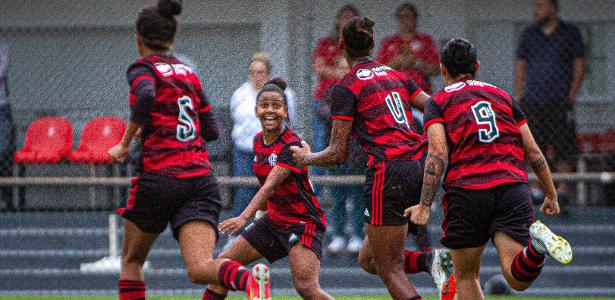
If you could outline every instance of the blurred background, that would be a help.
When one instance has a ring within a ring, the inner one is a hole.
[[[129,1],[59,0],[51,1],[0,0],[0,125],[2,152],[0,186],[0,294],[113,294],[117,275],[112,272],[87,274],[91,280],[81,280],[80,264],[113,255],[115,228],[109,225],[108,213],[125,201],[128,176],[134,175],[134,163],[116,166],[102,160],[79,159],[72,154],[89,136],[95,148],[103,146],[96,141],[116,130],[114,116],[127,121],[129,114],[125,69],[136,57],[134,21],[140,8],[151,1]],[[615,174],[615,86],[608,80],[615,71],[615,14],[611,13],[615,0],[558,1],[558,17],[579,29],[581,43],[574,41],[574,34],[548,40],[548,49],[524,30],[534,24],[534,1],[439,0],[414,2],[416,31],[431,38],[435,52],[450,38],[463,37],[475,44],[482,64],[477,78],[507,90],[530,110],[530,128],[540,137],[555,176],[564,210],[561,216],[546,219],[556,230],[568,236],[575,250],[575,261],[570,267],[549,267],[527,294],[590,294],[615,296]],[[208,145],[216,173],[221,179],[226,210],[223,218],[229,215],[239,193],[233,189],[249,186],[249,174],[237,175],[238,142],[234,139],[231,99],[235,90],[249,80],[254,53],[267,52],[271,66],[268,76],[286,78],[295,94],[296,117],[292,126],[310,145],[325,141],[327,124],[318,125],[318,92],[323,78],[314,67],[318,57],[340,69],[334,49],[327,49],[320,40],[333,35],[339,9],[348,4],[376,21],[374,57],[380,57],[384,37],[395,36],[407,15],[395,10],[403,1],[324,1],[310,0],[208,1],[184,0],[174,51],[199,74],[223,130],[220,139]],[[342,211],[352,216],[360,202],[353,197],[339,203],[341,178],[331,177],[319,180],[314,176],[325,211],[336,209],[329,216],[330,232],[325,248],[339,236],[342,244],[327,248],[321,282],[325,288],[342,293],[386,293],[378,279],[363,273],[355,262],[352,240],[363,233],[349,222],[336,222]],[[177,246],[167,232],[152,251],[148,283],[155,293],[199,293],[199,287],[190,284],[184,273]],[[526,60],[525,80],[549,82],[542,88],[549,93],[561,88],[556,82],[569,82],[573,71],[557,69],[557,55],[585,60],[580,89],[570,104],[567,95],[539,95],[530,101],[526,91],[514,90],[520,60]],[[419,248],[439,247],[441,207],[434,207],[435,216]],[[499,273],[494,248],[488,248],[481,277],[485,282]],[[273,273],[280,278],[279,291],[292,293],[289,271],[283,261]],[[47,160],[18,152],[39,146],[58,155]],[[444,87],[443,78],[432,72],[424,77],[434,93]],[[430,58],[420,53],[429,43],[409,44],[419,64],[427,64]],[[363,173],[344,170],[313,170],[314,175],[331,176],[357,175]],[[416,280],[421,291],[434,292],[428,276],[419,275]],[[54,139],[51,146],[36,143],[39,131]],[[90,123],[98,117],[109,117],[96,127]],[[359,177],[344,177],[352,184],[362,184]],[[534,190],[536,204],[540,204],[540,192]],[[535,56],[545,58],[532,68]],[[94,126],[92,134],[86,134],[88,124]],[[344,279],[334,281],[338,274],[347,274]],[[409,247],[416,246],[410,238]]]

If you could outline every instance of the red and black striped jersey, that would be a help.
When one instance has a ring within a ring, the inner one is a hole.
[[[356,65],[330,89],[328,96],[330,98],[332,119],[353,121],[353,133],[358,139],[364,149],[369,155],[370,164],[387,160],[414,160],[419,159],[422,153],[417,143],[421,136],[413,128],[414,121],[411,111],[411,100],[422,91],[412,80],[408,79],[405,74],[372,60],[367,60]]]
[[[201,133],[203,125],[207,126],[213,124],[201,124],[200,116],[211,109],[209,102],[202,90],[201,82],[189,67],[172,56],[153,56],[142,57],[130,65],[127,71],[128,82],[131,87],[129,99],[131,110],[131,121],[140,124],[143,129],[142,134],[141,165],[142,171],[180,178],[187,178],[205,175],[211,172],[212,168],[208,160],[208,154]]]
[[[314,193],[308,178],[308,171],[307,167],[300,167],[293,160],[292,155],[291,146],[301,146],[302,139],[288,127],[272,144],[265,144],[262,132],[256,135],[254,139],[254,151],[255,157],[253,167],[254,172],[262,186],[265,182],[267,177],[275,166],[279,166],[290,170],[291,174],[273,193],[267,202],[267,217],[275,223],[281,226],[287,226],[302,223],[307,223],[319,226],[324,229],[326,225],[325,217],[317,198]]]
[[[436,95],[426,104],[424,122],[425,131],[432,124],[441,122],[445,126],[449,148],[449,160],[444,183],[444,187],[456,187],[468,189],[488,189],[505,183],[520,182],[527,182],[527,176],[522,138],[519,127],[527,122],[524,113],[515,100],[511,98],[509,94],[493,85],[470,78],[465,78],[446,87]]]

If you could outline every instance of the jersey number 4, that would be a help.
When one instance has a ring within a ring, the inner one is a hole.
[[[392,92],[386,96],[385,101],[388,107],[396,122],[396,123],[405,125],[408,128],[410,128],[406,115],[404,107],[399,93],[395,92]]]
[[[190,115],[191,112],[194,112],[194,108],[191,97],[185,96],[178,99],[179,112],[177,130],[176,137],[178,141],[184,142],[193,141],[196,137],[195,123],[194,122]]]
[[[490,128],[486,129],[479,129],[478,132],[479,137],[479,141],[485,143],[490,143],[499,137],[499,130],[496,123],[496,116],[494,111],[492,110],[491,103],[486,101],[480,101],[471,107],[476,121],[477,125],[486,125]]]

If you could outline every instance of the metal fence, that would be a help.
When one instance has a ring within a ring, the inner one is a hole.
[[[12,163],[12,150],[21,151],[28,128],[34,121],[47,116],[61,116],[72,124],[72,150],[76,149],[86,123],[98,116],[117,116],[126,120],[128,113],[125,68],[135,57],[133,20],[138,10],[146,1],[136,3],[110,2],[108,6],[98,3],[86,5],[81,2],[64,1],[42,4],[33,2],[3,1],[0,25],[0,41],[9,48],[8,82],[14,125],[1,140],[4,147],[12,134],[16,142],[3,149],[0,164],[0,176],[29,177],[23,180],[3,178],[0,207],[24,205],[33,209],[46,208],[96,207],[100,209],[110,203],[118,205],[126,195],[116,177],[131,176],[133,166],[96,167],[63,161],[52,165],[29,165],[24,168]],[[466,28],[464,33],[477,45],[483,65],[478,77],[502,86],[522,101],[535,136],[546,153],[555,172],[579,172],[577,178],[587,178],[583,173],[608,172],[615,170],[615,127],[612,116],[615,112],[614,92],[606,80],[615,63],[611,54],[614,18],[571,17],[579,4],[568,1],[559,9],[579,30],[569,29],[554,42],[541,47],[544,36],[530,29],[531,4],[526,12],[516,11],[514,17],[483,21],[480,13],[461,26]],[[288,7],[265,13],[245,3],[234,3],[226,7],[220,0],[203,4],[186,1],[187,11],[182,16],[175,51],[189,58],[202,78],[222,127],[222,138],[209,146],[217,175],[233,176],[233,158],[232,121],[229,102],[234,90],[247,80],[247,65],[252,54],[261,50],[282,49],[273,54],[274,71],[295,76],[289,80],[297,93],[298,119],[292,122],[310,143],[317,132],[311,132],[312,112],[312,93],[317,79],[311,69],[311,49],[296,49],[306,45],[313,46],[318,37],[329,30],[333,20],[332,6],[339,7],[342,3],[324,4],[317,1],[291,1]],[[588,181],[560,186],[571,198],[567,204],[596,205],[614,205],[615,187],[608,181]],[[419,11],[429,12],[422,21],[421,31],[432,34],[439,43],[451,37],[451,32],[443,28],[447,23],[435,25],[432,18],[440,13],[437,4],[418,2]],[[374,16],[380,24],[377,40],[396,31],[388,6],[371,3],[356,3],[366,13]],[[585,57],[588,65],[574,106],[571,102],[569,84],[574,72],[567,67],[556,67],[576,57]],[[524,88],[516,92],[514,86],[514,65],[517,58],[525,59]],[[36,185],[36,177],[79,177],[81,179],[56,179],[67,185]],[[314,7],[313,15],[294,18],[293,14],[283,10]],[[286,18],[288,27],[270,29],[278,24],[265,17],[268,13]],[[509,50],[493,42],[503,38],[502,28],[509,30],[514,40],[508,39]],[[604,1],[597,1],[587,9],[598,15],[608,9]],[[481,8],[483,14],[503,10],[508,3]],[[230,182],[222,194],[229,205],[234,200]],[[210,7],[226,12],[228,16],[211,19]],[[109,180],[92,179],[92,185],[73,185],[75,181],[111,176]],[[432,77],[433,85],[442,87],[442,77]],[[20,189],[5,187],[8,183],[19,185]],[[297,68],[276,70],[277,65]],[[100,186],[111,183],[118,185],[112,188]],[[468,1],[469,8],[478,9],[472,2]],[[288,61],[279,60],[280,52]],[[338,177],[337,184],[348,177]],[[267,36],[273,30],[277,35]],[[9,112],[2,110],[0,116]]]

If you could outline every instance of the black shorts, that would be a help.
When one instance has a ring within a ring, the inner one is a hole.
[[[145,173],[132,179],[130,193],[126,207],[117,209],[118,214],[136,224],[142,231],[150,233],[161,233],[169,222],[177,240],[177,231],[180,226],[190,221],[199,220],[205,221],[217,228],[221,204],[218,186],[216,178],[213,174],[192,178],[178,178],[149,173]]]
[[[420,200],[423,178],[423,174],[421,165],[419,161],[407,160],[393,160],[375,163],[368,168],[364,188],[364,200],[365,206],[364,219],[368,224],[377,225],[390,225],[397,226],[404,225],[409,223],[409,219],[403,216],[404,210],[409,207],[418,204]],[[417,231],[408,229],[413,234]],[[415,226],[411,224],[408,226],[414,228]]]
[[[322,249],[322,239],[325,229],[321,226],[310,223],[305,223],[293,225],[287,225],[281,226],[275,224],[266,216],[256,220],[245,228],[241,235],[262,255],[271,263],[288,255],[292,247],[299,243],[304,247],[315,253],[319,260],[321,259]],[[285,229],[280,228],[285,227]]]
[[[448,248],[453,249],[471,248],[481,246],[494,236],[495,231],[501,231],[523,245],[527,245],[529,241],[529,228],[534,219],[533,210],[528,185],[524,183],[511,183],[501,185],[485,190],[473,190],[457,188],[447,189],[443,197],[443,203],[445,215],[442,225],[443,233],[441,240],[441,244]]]

